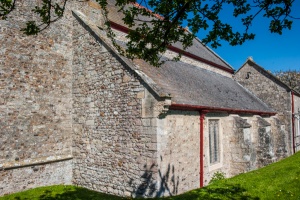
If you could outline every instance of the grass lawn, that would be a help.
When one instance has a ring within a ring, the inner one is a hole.
[[[172,200],[177,200],[220,199],[271,199],[269,200],[278,199],[288,200],[291,199],[300,200],[300,151],[294,155],[279,162],[270,165],[261,169],[236,176],[232,178],[218,181],[204,188],[193,190],[177,196],[165,198],[161,198],[159,199]],[[67,200],[112,200],[131,199],[129,198],[123,198],[96,192],[83,188],[72,186],[59,186],[42,187],[2,197],[0,197],[0,200]]]
[[[129,198],[123,198],[116,196],[97,192],[83,188],[74,186],[66,185],[57,185],[53,186],[41,187],[13,194],[2,197],[0,197],[0,200],[124,200]]]
[[[218,181],[206,187],[199,189],[193,190],[181,195],[169,199],[172,199],[216,199],[268,199],[273,200],[278,199],[282,199],[286,200],[291,199],[300,200],[300,151],[294,155],[281,161],[267,166],[258,170],[252,171],[247,173],[241,174],[232,178]],[[186,198],[189,194],[190,198]]]

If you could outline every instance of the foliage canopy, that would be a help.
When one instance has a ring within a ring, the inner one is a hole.
[[[300,71],[294,70],[288,70],[286,71],[279,71],[275,72],[275,76],[290,87],[298,92],[300,92]]]
[[[269,19],[269,32],[281,34],[284,29],[291,29],[293,20],[298,19],[291,15],[292,11],[292,7],[295,0],[95,0],[100,4],[104,11],[106,18],[108,13],[107,7],[108,1],[113,1],[124,15],[123,21],[131,30],[127,36],[129,40],[127,47],[122,53],[129,58],[141,58],[158,67],[162,62],[161,55],[166,51],[168,46],[176,42],[180,42],[183,46],[183,50],[191,46],[197,32],[203,30],[207,30],[207,35],[201,40],[205,44],[210,44],[214,49],[221,45],[221,41],[226,41],[231,45],[242,45],[245,41],[254,39],[255,34],[248,31],[257,16],[261,16]],[[25,28],[23,29],[24,33],[29,35],[36,34],[43,30],[63,16],[66,4],[68,0],[42,0],[41,4],[37,5],[32,11],[40,17],[40,23],[33,21],[28,21]],[[5,19],[15,8],[17,0],[0,0],[0,18]],[[235,31],[233,22],[227,22],[222,15],[223,10],[231,10],[234,17],[238,18],[244,27],[244,31]],[[114,35],[108,22],[108,35],[113,41]],[[178,60],[180,55],[173,59]],[[185,26],[189,28],[182,28]]]

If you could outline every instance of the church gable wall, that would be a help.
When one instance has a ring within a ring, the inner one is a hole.
[[[286,133],[287,141],[288,144],[287,149],[289,156],[292,152],[292,140],[291,109],[291,93],[287,91],[285,87],[274,80],[274,78],[269,75],[265,72],[254,66],[249,65],[247,62],[235,75],[235,79],[242,85],[269,106],[277,112],[278,112],[278,118],[281,122]]]
[[[156,155],[156,136],[155,131],[152,127],[152,119],[155,113],[155,105],[157,101],[147,89],[143,82],[132,70],[128,68],[110,51],[97,40],[75,19],[74,24],[75,31],[73,36],[74,46],[73,75],[73,154],[74,158],[73,163],[73,183],[85,187],[102,192],[114,194],[122,196],[153,196],[156,189],[156,185],[155,181],[157,173]]]

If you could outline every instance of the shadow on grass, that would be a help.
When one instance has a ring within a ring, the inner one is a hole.
[[[259,200],[259,197],[254,197],[249,195],[246,190],[239,185],[232,185],[226,184],[228,185],[217,186],[219,185],[212,185],[204,188],[193,190],[177,196],[173,196],[164,198],[155,198],[151,200],[157,199],[166,200],[199,200],[203,199],[204,200],[230,200],[234,199],[243,200]],[[29,196],[23,197],[25,196],[14,196],[14,198],[8,198],[15,200],[33,200],[31,199],[40,200],[127,200],[132,198],[119,197],[117,196],[101,193],[89,190],[84,188],[79,188],[75,187],[73,188],[65,188],[63,192],[57,193],[54,191],[46,189],[42,192],[36,193],[35,197],[33,198]]]
[[[236,199],[241,200],[260,200],[258,199],[260,198],[251,196],[247,193],[246,189],[243,188],[239,185],[231,185],[227,184],[227,185],[218,186],[214,186],[214,185],[199,189],[193,190],[184,194],[172,197],[166,198],[166,200],[195,200],[202,199],[207,200],[211,199],[216,200]]]
[[[39,193],[39,196],[37,196],[33,199],[44,200],[125,200],[129,198],[120,197],[112,195],[101,193],[83,188],[65,188],[62,194],[58,194],[54,191],[48,190],[46,189],[43,193]],[[24,198],[24,197],[15,196],[13,200],[30,200],[33,198],[29,197]]]

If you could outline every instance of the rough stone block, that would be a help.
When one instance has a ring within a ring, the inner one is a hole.
[[[145,97],[145,92],[143,91],[141,91],[137,93],[136,97],[140,99],[146,98]]]

